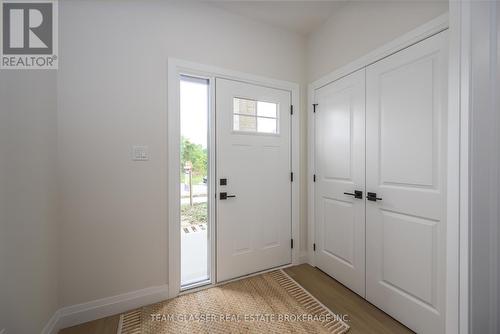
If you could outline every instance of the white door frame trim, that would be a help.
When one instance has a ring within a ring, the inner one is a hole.
[[[449,1],[450,30],[449,37],[449,75],[448,90],[449,94],[448,109],[448,165],[456,168],[448,168],[447,191],[448,206],[447,211],[447,243],[446,308],[445,326],[447,334],[456,333],[463,334],[468,333],[468,295],[468,242],[464,243],[464,238],[468,238],[468,228],[464,230],[464,226],[468,226],[468,198],[469,190],[468,179],[469,123],[468,118],[469,108],[463,103],[468,97],[468,89],[469,75],[468,71],[464,71],[464,64],[469,62],[469,56],[463,54],[464,43],[463,34],[469,30],[469,22],[463,18],[463,9],[470,6],[466,1],[462,2]]]
[[[483,164],[490,164],[490,168],[498,168],[498,162],[484,161],[482,157],[475,153],[477,143],[473,145],[476,140],[480,143],[482,139],[478,139],[474,134],[484,131],[488,132],[493,130],[484,127],[483,123],[486,117],[483,110],[478,110],[477,97],[485,93],[479,85],[475,87],[475,82],[489,82],[493,84],[499,80],[488,76],[496,72],[485,71],[481,66],[488,66],[489,70],[494,70],[494,66],[491,62],[486,65],[486,58],[482,60],[473,50],[473,42],[477,34],[489,29],[490,35],[487,42],[483,42],[490,46],[490,57],[492,57],[491,48],[498,53],[496,35],[491,33],[497,31],[498,12],[491,7],[489,11],[478,11],[478,2],[471,0],[465,1],[449,1],[451,42],[450,67],[451,74],[450,79],[453,84],[450,94],[450,109],[456,118],[455,137],[459,135],[460,145],[455,154],[454,161],[458,161],[459,171],[454,177],[459,179],[459,186],[451,190],[458,192],[455,196],[461,205],[455,209],[454,215],[458,217],[459,223],[453,232],[454,242],[451,261],[447,267],[452,270],[452,285],[448,285],[449,294],[459,291],[454,298],[450,300],[448,305],[452,312],[448,312],[447,327],[448,333],[466,334],[475,329],[471,317],[480,309],[481,305],[473,305],[471,296],[476,292],[471,290],[471,260],[476,262],[477,258],[472,259],[471,255],[474,251],[471,242],[472,228],[477,229],[479,225],[488,224],[487,220],[482,221],[482,213],[478,210],[473,210],[475,201],[483,200],[469,184],[476,181],[477,172],[474,167]],[[498,290],[496,284],[498,277],[490,277],[492,285],[486,288],[494,300]],[[498,312],[498,300],[489,305],[489,320],[494,321]],[[497,243],[490,238],[490,253],[493,265],[497,263],[496,252]],[[494,185],[494,190],[488,194],[488,199],[498,198],[498,188]],[[489,322],[489,327],[492,332],[499,329],[494,322]],[[499,146],[494,142],[487,150],[493,150]],[[490,123],[498,121],[491,118]],[[494,96],[493,90],[489,94]],[[491,101],[493,107],[496,102]],[[475,311],[472,307],[479,307]],[[479,221],[482,223],[473,225]],[[492,1],[490,6],[495,5]]]
[[[315,242],[314,220],[314,201],[315,185],[312,178],[315,173],[315,150],[314,143],[315,133],[313,107],[315,90],[354,72],[416,43],[451,27],[450,32],[449,65],[448,138],[447,177],[447,215],[446,294],[446,333],[467,333],[468,295],[468,244],[464,241],[468,240],[468,150],[469,146],[468,109],[468,72],[466,71],[468,60],[466,52],[461,42],[464,32],[462,27],[468,23],[462,21],[463,10],[468,10],[466,3],[450,1],[450,14],[444,14],[405,34],[391,42],[348,64],[335,71],[324,76],[308,85],[308,171],[307,175],[308,195],[308,260],[311,265],[315,265],[313,246]]]
[[[300,168],[300,161],[299,157],[300,141],[299,135],[300,123],[299,84],[291,82],[273,79],[212,66],[173,58],[168,58],[167,84],[168,94],[167,141],[168,175],[167,179],[168,199],[168,274],[169,297],[172,298],[180,294],[180,213],[180,182],[179,178],[180,162],[180,118],[179,77],[182,74],[207,78],[211,80],[211,114],[209,118],[213,121],[215,106],[215,78],[222,78],[250,83],[291,92],[292,105],[294,110],[291,119],[291,144],[292,170],[295,176],[292,186],[292,237],[295,241],[292,251],[292,264],[299,264],[300,232],[299,224]],[[212,228],[211,241],[211,268],[212,284],[214,284],[215,272],[215,237],[214,228]],[[211,148],[215,143],[215,136],[211,137]],[[210,132],[215,128],[211,127]],[[214,154],[211,159],[215,159]]]

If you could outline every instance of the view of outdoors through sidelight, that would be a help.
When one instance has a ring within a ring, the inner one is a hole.
[[[181,287],[209,280],[208,253],[208,149],[207,145],[208,133],[209,97],[209,80],[185,76],[181,76],[180,87],[181,142],[181,168],[180,172],[181,198]]]

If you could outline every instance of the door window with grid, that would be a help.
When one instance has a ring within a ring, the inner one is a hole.
[[[268,134],[279,134],[279,121],[278,123],[279,115],[278,104],[270,102],[267,102],[235,97],[233,100],[233,131],[238,132],[263,133]]]

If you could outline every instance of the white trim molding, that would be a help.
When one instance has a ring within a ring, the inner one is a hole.
[[[499,236],[499,220],[500,212],[498,208],[500,181],[500,143],[498,134],[500,127],[498,87],[500,79],[499,65],[500,7],[497,1],[460,1],[455,4],[452,0],[449,13],[453,14],[456,44],[456,71],[460,77],[457,96],[460,119],[460,170],[459,255],[459,284],[458,288],[459,324],[458,330],[450,330],[449,333],[499,333],[500,323],[498,319],[500,297],[499,292],[498,250]]]
[[[293,111],[291,128],[292,134],[291,138],[292,172],[298,177],[292,184],[292,237],[295,241],[292,251],[292,264],[299,264],[302,258],[299,250],[300,246],[300,228],[299,224],[300,196],[300,125],[300,117],[299,84],[291,82],[273,79],[255,75],[182,60],[169,57],[168,62],[168,143],[168,236],[168,258],[169,296],[172,298],[180,294],[180,277],[180,200],[179,196],[180,182],[178,174],[180,167],[180,100],[179,81],[180,75],[189,75],[207,78],[211,81],[211,114],[210,119],[213,125],[215,102],[215,78],[221,78],[239,81],[282,90],[291,91]],[[211,280],[210,284],[215,285],[215,243],[216,235],[211,231]],[[214,135],[209,143],[214,147]],[[212,223],[216,220],[211,213]]]
[[[315,267],[315,251],[313,247],[315,243],[315,189],[314,176],[316,172],[315,165],[315,123],[313,110],[315,101],[314,100],[314,85],[309,83],[308,88],[307,118],[308,134],[308,159],[307,186],[308,191],[307,216],[307,232],[308,240],[307,244],[308,262],[311,266]]]
[[[56,311],[42,331],[41,334],[57,334],[61,329],[121,313],[146,305],[157,303],[168,299],[168,285],[161,285],[147,288],[114,296],[100,299],[80,304],[63,307]]]
[[[468,156],[468,108],[463,108],[461,96],[467,80],[463,80],[462,66],[463,58],[461,49],[463,44],[462,31],[462,2],[450,1],[449,6],[450,27],[449,36],[449,72],[448,93],[449,97],[448,104],[448,157],[447,162],[448,166],[456,166],[457,168],[448,168],[447,179],[447,205],[446,290],[445,332],[448,334],[467,333],[461,330],[467,317],[462,319],[461,314],[467,293],[464,293],[462,285],[465,281],[462,277],[462,270],[469,270],[461,263],[464,258],[461,253],[464,245],[462,244],[463,232],[462,226],[467,215],[468,207],[464,203],[468,201],[468,182],[464,182],[468,177],[468,170],[467,166]]]
[[[59,315],[59,310],[56,310],[44,327],[41,332],[41,334],[53,334],[58,333],[59,330],[63,328],[58,328],[57,321],[58,323]],[[2,333],[0,333],[0,334],[4,334]]]

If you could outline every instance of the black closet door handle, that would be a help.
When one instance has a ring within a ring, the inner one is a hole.
[[[368,192],[367,195],[367,200],[372,201],[382,200],[382,198],[377,197],[377,194],[372,192]]]
[[[355,190],[354,193],[352,193],[344,192],[345,195],[355,196],[353,197],[357,199],[362,199],[363,192],[358,190]]]

